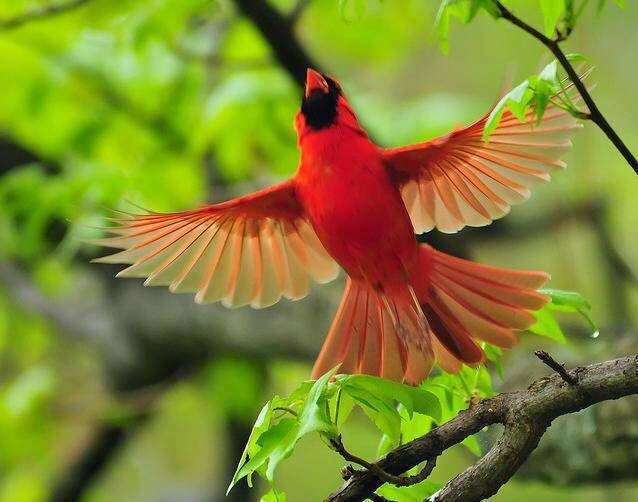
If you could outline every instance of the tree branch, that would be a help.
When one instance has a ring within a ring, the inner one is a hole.
[[[431,473],[436,465],[436,457],[427,460],[426,464],[418,474],[406,476],[398,476],[384,471],[378,464],[369,462],[349,452],[343,444],[340,434],[336,439],[331,440],[331,446],[347,461],[355,463],[363,467],[375,475],[381,480],[392,484],[396,486],[410,486],[424,481]],[[348,469],[346,470],[349,478],[355,471]]]
[[[276,58],[284,68],[293,78],[298,85],[304,88],[307,68],[311,67],[319,70],[319,68],[295,37],[293,30],[293,24],[276,9],[264,0],[235,0],[236,5],[243,15],[252,21],[271,47]]]
[[[11,30],[22,26],[32,21],[40,20],[58,15],[72,10],[90,2],[92,0],[70,0],[63,3],[56,3],[38,7],[13,17],[5,19],[0,19],[0,30]]]
[[[461,501],[469,502],[482,500],[496,493],[514,474],[535,448],[548,427],[555,418],[581,410],[599,402],[638,393],[638,354],[591,365],[574,370],[578,375],[578,385],[567,384],[558,374],[535,381],[527,390],[502,394],[480,402],[460,413],[456,417],[426,434],[393,450],[375,462],[383,471],[396,475],[403,473],[428,459],[433,458],[489,425],[499,423],[505,426],[504,432],[487,454],[473,465],[450,481],[433,499],[437,502]],[[371,495],[383,482],[371,471],[355,471],[339,490],[329,496],[327,500],[334,502],[360,501]]]
[[[572,375],[565,369],[564,364],[559,363],[547,352],[543,350],[536,350],[535,354],[542,362],[559,374],[564,381],[571,385],[578,385],[578,379]]]
[[[578,91],[589,110],[590,118],[604,133],[622,155],[633,170],[638,174],[638,161],[603,115],[584,84],[558,44],[565,38],[560,36],[556,39],[552,39],[548,37],[516,16],[499,1],[495,0],[495,4],[502,18],[520,28],[538,40],[549,49],[559,62]]]
[[[303,13],[308,6],[311,0],[297,0],[297,2],[291,10],[288,15],[288,22],[292,25],[296,24],[296,23]]]

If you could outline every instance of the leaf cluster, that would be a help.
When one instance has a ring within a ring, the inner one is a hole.
[[[435,29],[441,49],[446,54],[449,49],[449,35],[451,19],[455,18],[463,24],[468,24],[475,19],[478,13],[482,10],[488,13],[492,18],[497,19],[502,16],[496,0],[443,0],[440,4],[435,22]],[[590,0],[538,0],[537,4],[542,15],[544,32],[547,37],[555,37],[559,41],[566,39],[574,29],[581,15],[588,4]],[[607,0],[597,0],[597,12],[600,13],[607,4]],[[626,5],[624,0],[614,0],[615,4],[622,8]],[[509,2],[501,1],[504,6]]]
[[[275,471],[282,462],[292,454],[299,440],[310,433],[318,433],[328,447],[333,448],[332,441],[339,437],[342,427],[355,408],[359,408],[382,434],[376,454],[381,455],[402,444],[426,433],[437,425],[445,423],[474,402],[494,395],[489,365],[502,377],[501,348],[482,343],[488,363],[477,367],[464,366],[457,374],[449,374],[441,371],[425,380],[418,388],[369,375],[338,375],[336,367],[317,380],[304,382],[287,397],[275,396],[263,407],[254,425],[229,489],[246,476],[249,486],[253,486],[252,476],[256,473],[270,484],[270,491],[261,500],[285,500],[285,495],[276,489],[274,483]],[[537,322],[530,328],[531,332],[565,344],[566,338],[555,317],[556,312],[580,313],[594,331],[596,328],[589,314],[590,306],[586,299],[576,292],[546,289],[540,291],[551,299],[543,308],[535,312]],[[403,500],[422,500],[440,488],[437,483],[427,480],[413,486],[403,487],[384,485],[378,493]],[[483,452],[478,436],[470,436],[461,443],[477,456]]]
[[[252,474],[257,473],[273,485],[275,471],[281,462],[291,455],[298,441],[309,433],[318,432],[327,444],[338,436],[341,427],[355,407],[359,407],[386,436],[390,445],[398,445],[401,440],[403,421],[411,419],[418,414],[440,422],[442,416],[441,400],[430,390],[408,386],[376,377],[365,375],[334,375],[337,367],[317,380],[304,382],[287,397],[274,396],[262,409],[256,421],[239,465],[230,485],[229,490],[242,478],[247,477],[249,485],[252,486]]]
[[[537,75],[531,75],[507,93],[500,99],[492,110],[485,124],[483,131],[484,140],[488,141],[491,134],[497,127],[505,110],[509,109],[521,122],[525,122],[530,110],[536,119],[536,124],[539,125],[549,104],[566,111],[575,117],[580,118],[586,117],[586,113],[579,109],[565,80],[560,78],[558,72],[558,62],[554,59]],[[577,54],[566,55],[569,61],[576,62],[585,60],[584,56]]]

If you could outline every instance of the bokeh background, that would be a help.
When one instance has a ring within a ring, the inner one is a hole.
[[[338,302],[342,282],[314,288],[309,298],[259,311],[195,305],[190,297],[142,287],[141,281],[112,279],[118,268],[88,263],[105,251],[84,242],[99,235],[91,226],[102,225],[107,207],[130,209],[136,204],[156,211],[187,209],[202,201],[224,200],[294,174],[298,157],[292,120],[300,101],[299,74],[304,57],[340,80],[362,121],[377,141],[388,146],[428,139],[481,116],[508,82],[524,79],[550,60],[539,43],[510,25],[481,14],[468,27],[452,22],[449,55],[441,53],[433,27],[439,1],[323,0],[240,0],[0,0],[0,501],[221,501],[257,411],[273,394],[288,392],[306,377]],[[581,291],[591,302],[601,335],[593,339],[587,325],[574,317],[565,318],[566,346],[530,334],[505,358],[505,379],[494,378],[496,389],[521,388],[547,371],[531,354],[542,346],[572,365],[637,352],[638,179],[594,124],[585,124],[568,158],[569,168],[535,190],[532,199],[489,228],[468,230],[456,236],[430,235],[441,248],[501,266],[544,269],[553,275],[551,287]],[[638,500],[638,401],[628,398],[557,420],[527,465],[493,500],[625,501]],[[585,54],[594,66],[595,100],[631,149],[638,153],[638,64],[638,3],[629,0],[621,10],[611,1],[599,15],[591,1],[565,50]],[[284,465],[277,483],[292,501],[320,500],[340,484],[340,459],[317,439],[307,439]],[[347,430],[348,445],[362,456],[373,458],[379,435],[362,416],[355,416]],[[474,457],[460,446],[442,457],[432,479],[444,482],[471,462]],[[542,27],[537,1],[508,2],[524,18]],[[257,501],[263,486],[251,491],[239,486],[228,500]]]

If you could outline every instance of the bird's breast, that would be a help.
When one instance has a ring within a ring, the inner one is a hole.
[[[378,155],[353,155],[345,153],[335,159],[313,158],[310,165],[301,166],[299,175],[298,194],[316,232],[327,250],[352,277],[359,278],[364,277],[372,281],[388,281],[387,275],[403,274],[405,263],[411,261],[416,253],[416,242],[410,220],[398,190],[392,183]]]

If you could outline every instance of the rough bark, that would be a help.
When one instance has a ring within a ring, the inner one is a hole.
[[[569,374],[577,379],[577,385],[569,384],[558,374],[535,381],[527,390],[502,394],[483,401],[462,412],[453,419],[422,436],[393,450],[375,463],[385,471],[397,475],[406,471],[426,460],[440,455],[446,450],[487,426],[498,423],[505,425],[503,433],[487,454],[466,470],[455,477],[432,499],[438,502],[462,501],[469,502],[482,500],[496,493],[512,476],[535,448],[548,427],[556,417],[576,412],[599,402],[638,393],[638,354],[574,369]],[[383,482],[366,469],[354,473],[339,490],[329,496],[328,501],[340,502],[366,500]]]

